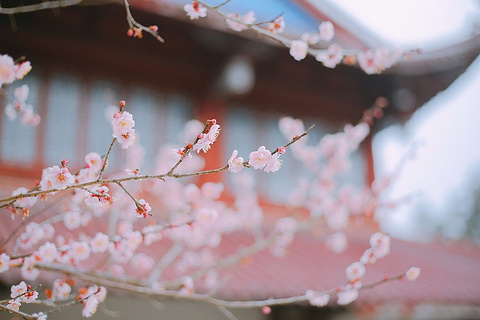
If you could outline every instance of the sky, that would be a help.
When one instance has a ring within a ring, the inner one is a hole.
[[[405,48],[419,47],[425,50],[435,49],[464,40],[475,27],[480,25],[480,6],[476,0],[416,0],[388,1],[380,0],[326,0],[332,4],[344,10],[351,18],[355,19],[365,26],[369,32],[376,34],[384,43]]]
[[[411,239],[423,235],[428,236],[434,230],[428,229],[438,226],[452,226],[445,232],[455,239],[463,229],[459,205],[468,208],[474,180],[480,181],[480,55],[466,71],[446,90],[440,93],[416,112],[405,126],[396,125],[386,128],[375,137],[373,145],[377,176],[394,172],[404,157],[409,158],[395,182],[389,194],[394,200],[411,194],[415,200],[399,208],[395,214],[385,217],[381,224],[391,233],[399,237]],[[427,220],[435,222],[428,228],[422,225]],[[416,150],[413,157],[407,156],[412,147]]]

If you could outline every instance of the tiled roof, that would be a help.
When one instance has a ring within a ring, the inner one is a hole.
[[[422,303],[445,304],[469,304],[480,305],[480,248],[474,244],[466,242],[448,243],[437,242],[424,244],[402,241],[393,239],[391,252],[388,256],[367,267],[363,283],[368,284],[382,279],[385,275],[394,276],[401,274],[413,266],[421,268],[421,275],[415,282],[399,281],[392,282],[360,292],[358,303],[377,304],[400,303],[411,304]],[[368,237],[351,238],[348,249],[343,254],[335,254],[326,249],[321,241],[307,236],[299,236],[290,247],[286,256],[282,258],[273,258],[269,251],[255,254],[249,261],[236,267],[231,271],[228,282],[218,294],[227,299],[265,299],[271,297],[283,297],[304,294],[307,289],[324,290],[335,288],[346,282],[345,268],[353,262],[358,261],[363,251],[369,247]],[[230,252],[247,244],[248,240],[243,236],[226,237],[223,243],[222,252]]]

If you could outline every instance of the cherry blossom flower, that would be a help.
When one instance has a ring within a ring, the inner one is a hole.
[[[144,199],[140,199],[138,202],[137,206],[136,211],[140,216],[141,217],[147,218],[151,211],[151,207],[148,202],[147,203]]]
[[[390,236],[387,235],[380,232],[376,232],[378,233],[373,234],[370,239],[370,244],[374,251],[374,253],[377,259],[385,257],[390,251],[390,244],[391,240]]]
[[[193,1],[192,4],[187,4],[183,7],[186,13],[188,17],[189,16],[191,20],[196,20],[201,17],[206,17],[207,13],[207,8],[203,7],[200,3],[199,5],[196,1]]]
[[[215,125],[212,125],[209,131],[205,133],[200,133],[198,136],[198,141],[193,146],[193,150],[198,152],[196,153],[199,153],[201,149],[202,150],[206,153],[211,147],[211,146],[216,140],[218,136],[220,131],[220,126],[217,124],[213,124]]]
[[[181,287],[180,286],[179,294],[184,295],[190,295],[194,293],[194,283],[193,278],[188,276],[189,277],[185,277]]]
[[[41,259],[42,262],[44,262],[48,263],[53,262],[56,258],[58,253],[57,248],[54,244],[50,242],[46,242],[45,244],[41,246],[38,250],[38,254]]]
[[[354,289],[350,289],[352,290],[341,291],[337,293],[338,298],[337,303],[340,305],[345,305],[350,303],[354,301],[358,298],[358,290]]]
[[[93,253],[102,253],[106,251],[108,249],[109,239],[108,235],[104,234],[105,233],[98,232],[92,240],[91,238],[90,245]]]
[[[375,53],[373,50],[369,50],[365,51],[360,51],[357,55],[358,62],[361,68],[368,74],[375,74],[379,72],[379,65],[378,65]]]
[[[227,14],[227,17],[233,18],[242,22],[243,22],[243,24],[239,22],[226,18],[226,22],[229,28],[235,31],[239,32],[247,29],[247,25],[251,25],[251,24],[255,23],[256,19],[255,15],[253,11],[249,11],[248,13],[242,16],[240,16],[236,13],[231,13]]]
[[[271,152],[264,147],[266,146],[260,146],[258,150],[250,153],[249,156],[249,163],[253,168],[258,169],[263,169],[266,165],[268,161],[272,158]]]
[[[63,222],[64,222],[65,227],[70,230],[76,229],[76,228],[80,227],[81,223],[81,216],[79,212],[74,210],[73,211],[69,211],[66,213],[65,213]]]
[[[58,279],[54,281],[53,286],[52,299],[55,299],[60,298],[58,299],[66,298],[70,295],[71,291],[71,287],[66,281],[59,279]]]
[[[232,155],[228,161],[228,170],[233,173],[238,173],[243,170],[244,166],[243,164],[244,160],[243,157],[238,157],[238,151],[236,150],[235,149],[232,153]]]
[[[327,42],[332,40],[334,36],[334,28],[333,24],[329,21],[324,21],[320,24],[319,28],[319,32],[321,40],[326,41],[328,41]]]
[[[126,149],[132,146],[136,141],[136,134],[134,129],[132,129],[128,131],[121,134],[116,137],[118,142],[120,143],[122,148],[125,149]]]
[[[294,40],[291,42],[291,46],[289,52],[292,57],[296,60],[299,61],[303,60],[306,56],[308,52],[308,43],[302,40]]]
[[[85,156],[86,168],[89,168],[95,171],[99,171],[101,168],[103,163],[101,157],[98,153],[92,152]]]
[[[283,16],[279,16],[272,22],[268,23],[266,29],[273,33],[277,34],[283,32],[285,27],[285,24]]]
[[[338,64],[342,61],[343,57],[343,49],[340,45],[336,44],[333,44],[328,47],[327,52],[322,51],[318,54],[315,57],[317,61],[322,62],[325,67],[330,68],[335,68],[337,64]]]
[[[29,94],[29,89],[28,85],[25,84],[21,86],[16,88],[14,91],[14,96],[17,102],[23,103],[26,102],[27,99]]]
[[[38,292],[35,290],[31,290],[33,291],[27,291],[21,299],[21,301],[27,303],[27,304],[30,303],[34,302],[38,297]]]
[[[368,264],[372,264],[376,262],[377,258],[375,253],[374,248],[370,248],[366,250],[365,250],[360,259],[360,262],[365,265]]]
[[[32,317],[35,317],[36,320],[47,320],[47,314],[43,313],[44,312],[40,312],[38,313],[34,313],[33,312]]]
[[[307,290],[305,294],[305,295],[309,302],[312,306],[321,307],[325,306],[329,303],[330,295],[328,294],[321,294],[316,292],[312,290]]]
[[[91,253],[91,249],[87,242],[83,242],[85,241],[82,241],[78,242],[74,242],[71,247],[70,256],[76,261],[82,261],[88,259]]]
[[[15,79],[15,66],[14,61],[10,56],[6,55],[0,55],[0,87],[4,84],[8,84],[12,83]]]
[[[15,311],[19,311],[21,304],[19,299],[10,299],[6,307],[10,309]]]
[[[75,181],[74,177],[73,177],[66,166],[61,168],[57,166],[53,166],[42,170],[42,179],[40,183],[41,190],[56,189],[60,190],[65,188],[69,185],[74,183]]]
[[[112,200],[111,196],[107,193],[109,191],[108,187],[104,186],[95,186],[97,187],[93,187],[90,191],[85,191],[85,197],[86,197],[84,201],[87,206],[94,208],[101,208],[105,205],[111,204]]]
[[[410,281],[413,281],[417,279],[420,275],[420,268],[416,267],[411,267],[405,274],[405,278]]]
[[[0,273],[4,272],[9,270],[10,257],[7,254],[3,253],[0,256]]]
[[[17,285],[12,285],[11,289],[11,293],[10,297],[13,299],[14,299],[27,292],[27,284],[23,281],[22,281]]]
[[[21,65],[16,65],[15,68],[15,75],[16,79],[20,80],[21,79],[27,74],[31,71],[32,67],[30,62],[29,61],[25,61],[20,64]]]
[[[14,202],[14,206],[25,208],[30,208],[37,202],[37,198],[35,197],[28,197],[26,198],[18,199]],[[16,196],[16,195],[28,193],[28,189],[24,187],[19,187],[12,192],[12,196]]]
[[[117,139],[117,140],[121,145],[123,149],[126,149],[133,145],[136,141],[136,136],[135,129],[133,129],[135,122],[132,115],[126,111],[122,112],[118,111],[120,112],[115,113],[113,117],[112,123],[113,129],[113,137]]]
[[[360,279],[364,276],[365,272],[365,267],[362,263],[358,262],[354,262],[346,268],[346,274],[348,280],[353,281]]]
[[[306,44],[312,45],[316,44],[321,40],[320,35],[319,33],[312,33],[306,32],[301,34],[300,39],[306,42],[308,43]]]
[[[268,161],[267,161],[265,166],[264,171],[268,173],[271,172],[275,172],[279,170],[281,166],[282,162],[282,160],[277,159],[280,157],[280,153],[275,153],[277,154],[272,155]]]
[[[88,318],[92,316],[92,315],[96,313],[99,302],[96,296],[94,295],[93,295],[83,301],[84,306],[82,310],[82,316]]]

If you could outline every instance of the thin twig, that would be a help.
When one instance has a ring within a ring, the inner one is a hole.
[[[103,161],[103,162],[99,175],[97,179],[97,181],[101,180],[103,176],[103,174],[106,168],[108,159],[114,144],[116,140],[116,138],[113,138],[108,150]]]
[[[154,30],[139,23],[134,19],[132,13],[131,15],[130,6],[128,0],[124,0],[125,10],[126,8],[127,20],[128,24],[131,29],[140,29],[150,34],[159,41],[163,43],[166,41],[159,35],[157,31]]]

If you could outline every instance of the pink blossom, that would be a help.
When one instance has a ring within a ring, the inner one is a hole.
[[[184,295],[190,295],[194,293],[194,282],[192,277],[185,277],[182,285],[179,291],[179,294]]]
[[[261,146],[258,150],[250,153],[249,156],[249,163],[253,168],[257,169],[261,169],[265,167],[267,163],[272,157],[270,150],[266,150],[265,146]]]
[[[267,161],[265,166],[264,171],[268,173],[269,172],[275,172],[279,170],[281,166],[282,162],[282,160],[277,159],[280,157],[280,153],[275,153],[277,154],[272,155],[268,161]]]
[[[306,291],[305,295],[309,302],[312,306],[321,307],[325,306],[329,303],[330,295],[328,294],[321,294],[316,292],[312,290],[308,290]]]
[[[57,248],[54,243],[46,242],[45,244],[41,246],[38,250],[38,254],[41,259],[42,263],[43,262],[49,263],[54,261],[57,256],[58,253]]]
[[[265,28],[271,32],[276,34],[284,32],[285,24],[283,16],[279,16],[272,22],[268,23],[267,27]]]
[[[35,290],[31,290],[33,291],[27,291],[21,299],[22,302],[31,303],[35,301],[38,297],[38,292]]]
[[[53,288],[52,297],[53,299],[58,298],[63,299],[61,298],[66,298],[70,295],[71,291],[71,288],[69,284],[63,280],[59,279],[56,279],[53,284]]]
[[[336,233],[326,237],[325,242],[325,246],[330,250],[336,253],[341,253],[345,251],[347,247],[347,238],[345,234],[341,232]]]
[[[15,311],[19,311],[21,304],[19,299],[10,299],[6,307],[10,309]]]
[[[302,40],[293,40],[291,43],[290,52],[289,50],[290,55],[296,60],[299,61],[303,60],[306,56],[308,52],[308,43]]]
[[[372,264],[376,262],[377,258],[375,252],[373,248],[368,248],[370,249],[365,250],[360,259],[360,262],[365,265],[368,264]]]
[[[324,21],[320,24],[319,28],[319,32],[321,40],[326,41],[330,41],[333,39],[334,35],[334,28],[333,24],[329,21]]]
[[[22,103],[26,102],[27,99],[29,94],[29,89],[28,85],[25,84],[21,86],[16,88],[14,91],[14,96],[17,102]]]
[[[411,267],[405,274],[405,278],[410,281],[414,281],[415,280],[419,277],[420,273],[420,268],[416,267]]]
[[[76,261],[82,261],[88,259],[91,253],[91,249],[87,242],[83,242],[85,241],[81,241],[79,242],[75,242],[72,244],[70,254],[72,258]]]
[[[207,8],[203,7],[200,3],[199,5],[196,1],[193,1],[192,4],[187,4],[183,7],[186,13],[188,17],[189,16],[191,20],[195,20],[201,17],[206,17],[207,13]]]
[[[4,272],[9,270],[10,257],[7,254],[3,253],[0,256],[0,273]]]
[[[108,187],[104,186],[95,186],[97,187],[93,187],[90,191],[85,191],[85,197],[86,197],[84,201],[87,206],[94,208],[101,208],[105,205],[111,204],[111,197],[107,192],[109,191]]]
[[[390,244],[391,240],[390,236],[387,235],[380,232],[376,232],[378,233],[373,234],[370,239],[370,244],[374,251],[376,258],[382,258],[389,254],[390,250]]]
[[[122,112],[118,111],[120,112],[115,113],[113,117],[112,123],[113,129],[113,137],[117,139],[120,144],[121,144],[123,149],[126,149],[134,144],[136,140],[136,136],[135,129],[133,129],[135,122],[132,115],[126,111]]]
[[[17,66],[16,64],[15,69],[15,75],[16,79],[20,80],[21,79],[27,74],[31,71],[32,67],[31,68],[31,63],[28,61],[26,61]]]
[[[4,84],[8,84],[12,83],[15,79],[15,67],[13,59],[10,56],[6,55],[0,55],[0,87]]]
[[[327,51],[322,51],[318,54],[316,56],[316,60],[323,63],[324,66],[328,68],[335,68],[337,64],[338,64],[342,61],[343,57],[343,49],[340,45],[336,44],[333,44],[329,46]]]
[[[362,263],[358,262],[354,262],[346,268],[346,274],[348,280],[353,281],[360,279],[364,276],[365,272],[365,267]]]
[[[201,133],[197,136],[199,137],[198,142],[193,145],[193,150],[198,152],[196,153],[199,153],[201,149],[202,150],[206,153],[211,147],[211,146],[216,140],[218,136],[220,131],[220,127],[218,124],[214,124],[207,133]]]
[[[92,295],[83,302],[84,306],[82,312],[82,316],[88,318],[92,316],[92,315],[96,313],[99,302],[96,296],[94,295]]]
[[[313,45],[317,43],[321,40],[320,35],[321,34],[315,33],[310,33],[306,32],[301,34],[300,39],[306,42],[310,45]]]
[[[109,239],[108,235],[104,234],[105,233],[98,232],[95,236],[90,242],[90,245],[93,253],[102,253],[106,251],[108,249]]]
[[[135,129],[130,129],[130,130],[121,134],[117,136],[116,135],[117,140],[121,145],[123,149],[126,149],[132,146],[136,141],[136,136]]]
[[[37,202],[37,198],[35,197],[28,197],[26,198],[18,199],[14,202],[14,206],[19,207],[26,208],[30,208]],[[12,192],[12,196],[16,196],[16,195],[28,193],[28,189],[24,187],[19,187]]]
[[[354,301],[358,298],[358,290],[354,289],[350,289],[352,290],[342,291],[338,292],[337,294],[338,298],[337,303],[340,305],[345,305],[350,303]]]
[[[91,169],[95,171],[99,171],[101,168],[103,163],[101,157],[98,153],[92,152],[85,156],[86,167]]]
[[[70,211],[64,214],[64,225],[68,228],[66,229],[72,230],[77,228],[80,227],[81,221],[81,216],[79,212],[75,211]]]
[[[42,170],[42,179],[40,183],[41,190],[54,189],[59,189],[57,190],[65,189],[69,185],[74,183],[75,181],[74,177],[73,177],[66,166],[61,168],[57,166],[53,166]]]
[[[360,51],[357,55],[358,62],[361,68],[368,74],[375,74],[379,72],[380,68],[377,62],[376,56],[374,52],[375,51],[369,50],[365,51]]]
[[[228,170],[233,173],[238,173],[243,170],[244,166],[243,164],[244,160],[243,157],[238,157],[238,151],[236,150],[235,149],[232,153],[232,155],[228,161]]]
[[[38,313],[33,313],[32,316],[33,317],[37,320],[47,320],[47,314],[43,313],[44,312],[40,312]]]
[[[251,24],[255,23],[256,19],[253,11],[251,11],[244,15],[245,16],[240,16],[236,13],[231,13],[227,14],[227,17],[231,18],[233,18],[242,22],[244,23],[242,23],[226,18],[226,22],[229,28],[235,31],[239,32],[247,29],[247,25],[251,25]]]
[[[137,206],[136,211],[140,216],[140,217],[142,216],[146,219],[148,215],[152,215],[150,214],[151,210],[151,207],[148,202],[147,203],[144,199],[140,199]]]
[[[10,297],[13,299],[14,299],[27,292],[27,284],[23,281],[22,281],[17,285],[12,285],[11,289],[11,293]]]

